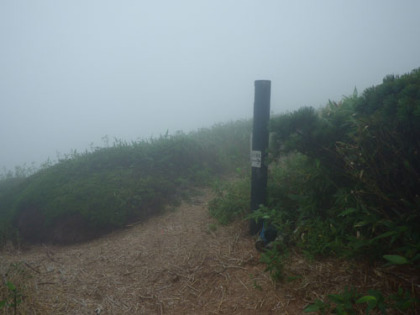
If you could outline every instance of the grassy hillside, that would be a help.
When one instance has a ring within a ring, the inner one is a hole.
[[[127,143],[118,140],[111,146],[80,154],[75,152],[55,165],[46,167],[26,178],[21,176],[4,179],[0,182],[0,235],[4,244],[9,238],[16,241],[68,243],[88,239],[123,226],[130,222],[143,219],[160,211],[168,205],[177,203],[190,192],[193,187],[205,184],[214,176],[230,172],[247,161],[251,125],[249,121],[240,121],[212,127],[189,134],[179,134],[146,141]]]
[[[393,283],[387,294],[372,288],[360,293],[357,288],[346,288],[343,292],[329,295],[308,306],[306,312],[347,314],[366,313],[385,314],[386,310],[406,314],[415,314],[419,304],[418,268],[420,259],[420,113],[420,68],[406,75],[385,77],[382,84],[367,89],[360,96],[356,91],[339,102],[331,102],[321,109],[307,107],[271,118],[270,130],[274,135],[270,152],[268,204],[249,215],[250,178],[249,151],[250,120],[216,126],[186,135],[165,136],[147,141],[128,143],[118,141],[111,146],[80,154],[76,152],[55,164],[47,166],[30,176],[22,176],[23,171],[0,181],[0,227],[1,245],[9,240],[18,241],[68,243],[85,240],[159,213],[168,205],[176,204],[197,186],[209,184],[211,180],[241,170],[243,180],[216,185],[216,198],[209,203],[209,212],[225,225],[239,217],[264,221],[278,230],[279,238],[260,256],[274,280],[283,280],[283,268],[290,248],[303,253],[310,259],[329,257],[356,259],[366,262],[366,266],[385,265]],[[366,273],[375,270],[367,268]]]

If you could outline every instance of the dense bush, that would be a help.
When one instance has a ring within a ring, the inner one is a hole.
[[[210,201],[208,206],[210,214],[218,220],[222,224],[229,224],[239,217],[245,215],[249,212],[251,183],[249,176],[235,181],[222,183],[218,181],[214,183],[214,190],[216,194],[213,200]]]
[[[269,207],[279,211],[270,212],[271,219],[281,230],[294,231],[292,238],[307,251],[313,254],[337,253],[347,255],[369,255],[374,259],[390,253],[406,257],[407,261],[413,262],[419,258],[420,240],[417,228],[420,223],[420,199],[419,195],[420,179],[420,69],[401,77],[387,76],[381,85],[367,89],[360,97],[355,93],[338,103],[330,102],[324,109],[303,108],[295,112],[274,118],[270,127],[276,134],[276,145],[273,149],[274,163],[285,163],[283,159],[295,159],[285,167],[278,164],[273,168]]]
[[[381,85],[367,89],[360,97],[357,92],[337,103],[331,101],[325,107],[318,110],[309,107],[271,118],[270,128],[275,137],[271,142],[267,205],[251,215],[252,219],[263,219],[277,227],[285,241],[299,245],[309,256],[334,254],[347,257],[365,256],[373,260],[385,258],[392,263],[415,263],[420,257],[420,236],[418,230],[420,223],[420,154],[420,68],[402,76],[387,76]],[[219,193],[211,208],[212,213],[222,221],[236,213],[233,209],[243,208],[241,200],[247,200],[249,192],[237,190],[240,184],[236,183]]]
[[[416,270],[420,256],[420,190],[420,160],[419,156],[420,140],[420,69],[401,77],[387,76],[381,85],[368,89],[360,96],[355,92],[338,103],[332,102],[318,110],[308,107],[273,118],[270,127],[275,136],[271,149],[268,184],[268,203],[246,217],[253,220],[262,220],[278,229],[279,236],[261,255],[261,261],[267,265],[266,269],[276,281],[280,280],[289,246],[298,246],[310,257],[331,255],[362,259],[396,265],[412,264],[412,270]],[[399,283],[398,291],[389,295],[370,289],[364,295],[353,288],[340,293],[328,295],[328,300],[319,300],[305,308],[305,312],[336,313],[344,314],[354,313],[356,308],[362,311],[384,313],[388,310],[414,314],[419,301],[415,299],[416,290],[409,281]],[[247,200],[250,191],[237,189],[247,183],[249,177],[241,183],[236,182],[219,191],[210,212],[223,222],[227,216],[232,220],[234,215],[242,215],[242,200]]]
[[[173,136],[163,136],[157,139],[130,143],[116,141],[113,145],[102,148],[97,148],[92,152],[79,153],[75,152],[53,165],[49,164],[34,174],[26,178],[9,176],[0,182],[0,234],[3,243],[8,239],[17,239],[22,238],[26,241],[51,241],[63,243],[83,240],[123,226],[129,222],[141,219],[157,213],[169,204],[178,202],[192,187],[209,183],[209,179],[216,175],[234,171],[240,156],[247,156],[249,128],[249,122],[237,122],[202,130],[188,135],[180,133]],[[243,148],[247,148],[245,152],[239,153]]]

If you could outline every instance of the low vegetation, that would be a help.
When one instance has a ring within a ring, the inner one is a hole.
[[[268,204],[247,217],[255,220],[262,219],[276,227],[280,234],[280,240],[275,243],[274,249],[262,254],[262,260],[267,263],[267,269],[276,280],[281,279],[282,259],[289,246],[297,246],[310,259],[331,256],[368,260],[371,264],[380,263],[395,266],[404,266],[414,274],[418,273],[420,254],[420,235],[418,229],[420,222],[420,68],[402,76],[387,76],[380,85],[367,89],[360,97],[355,89],[353,96],[345,97],[341,102],[332,102],[318,110],[308,107],[272,118],[270,127],[276,138],[271,149]],[[318,301],[306,310],[325,312],[330,310],[340,314],[352,314],[351,308],[356,304],[367,304],[367,312],[374,309],[383,312],[385,305],[403,312],[416,307],[412,295],[418,293],[418,287],[406,281],[392,297],[400,296],[398,302],[387,300],[375,293],[364,295],[351,289],[331,298],[329,302]],[[223,206],[232,213],[233,206],[224,206],[247,197],[230,194],[239,183],[234,183],[215,203]],[[221,217],[223,222],[228,216],[224,213]],[[336,304],[341,298],[343,306]]]
[[[247,160],[248,138],[250,131],[250,123],[245,121],[215,126],[210,129],[203,129],[191,134],[162,135],[159,139],[129,143],[117,141],[107,147],[97,148],[91,152],[79,153],[75,152],[53,165],[49,165],[27,177],[20,171],[18,176],[6,176],[0,183],[0,237],[3,245],[9,240],[16,242],[40,242],[71,243],[88,239],[121,227],[131,222],[143,219],[159,212],[169,205],[176,204],[188,195],[195,186],[208,184],[211,178],[228,172],[237,164]]]
[[[113,145],[83,153],[76,152],[52,165],[48,165],[27,177],[20,168],[16,174],[5,175],[0,182],[0,236],[2,245],[11,240],[15,242],[48,242],[67,243],[84,240],[158,213],[167,206],[187,197],[193,186],[214,183],[216,197],[209,204],[209,212],[223,224],[228,224],[239,217],[248,220],[263,220],[277,229],[279,236],[271,248],[262,253],[261,257],[274,281],[283,281],[284,265],[290,248],[297,249],[309,259],[332,257],[363,260],[372,266],[380,264],[391,268],[404,268],[407,277],[400,281],[392,293],[385,293],[373,288],[362,292],[355,288],[349,288],[315,301],[306,308],[305,312],[348,314],[385,314],[387,310],[402,313],[415,313],[418,303],[418,283],[411,280],[418,272],[420,257],[420,191],[420,68],[406,75],[385,77],[382,84],[368,89],[359,96],[357,91],[339,102],[331,102],[321,109],[307,107],[271,118],[270,131],[275,135],[270,150],[268,193],[268,203],[249,215],[249,137],[251,130],[250,120],[216,126],[189,134],[166,135],[156,139],[130,143],[116,141]],[[20,297],[19,288],[10,282],[6,285],[1,304],[16,308]],[[220,179],[227,176],[231,179],[227,184]]]

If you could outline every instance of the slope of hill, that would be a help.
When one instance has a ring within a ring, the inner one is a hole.
[[[31,176],[18,178],[11,176],[0,181],[0,248],[8,240],[19,242],[68,244],[87,240],[120,228],[126,224],[157,214],[166,207],[177,204],[188,195],[191,188],[208,184],[211,179],[246,163],[248,154],[250,127],[250,121],[238,121],[200,130],[191,134],[164,135],[159,138],[130,143],[119,141],[110,146],[95,149],[91,152],[79,153],[75,152],[53,165],[48,165]]]
[[[0,181],[0,248],[3,248],[1,265],[4,281],[0,297],[0,309],[63,313],[88,313],[95,309],[113,313],[267,313],[280,311],[293,314],[306,310],[322,313],[356,314],[370,312],[390,312],[414,314],[419,308],[418,263],[420,259],[419,212],[420,162],[420,68],[402,76],[387,76],[380,85],[352,95],[318,110],[308,107],[272,118],[270,128],[275,135],[272,141],[267,203],[249,217],[263,220],[278,230],[279,237],[272,247],[259,255],[254,249],[254,241],[247,233],[247,228],[237,221],[249,210],[249,121],[221,125],[186,135],[182,133],[129,144],[119,141],[110,146],[81,154],[75,153],[27,177],[12,176]],[[167,213],[216,178],[231,176],[234,172],[245,174],[245,179],[218,188],[211,203],[208,190],[197,204],[182,204],[178,211]],[[208,211],[223,224],[235,222],[232,226],[217,226],[208,215]],[[23,248],[30,242],[37,245],[24,252],[17,252],[10,248]],[[59,244],[74,244],[62,248]],[[54,303],[47,301],[53,295]]]

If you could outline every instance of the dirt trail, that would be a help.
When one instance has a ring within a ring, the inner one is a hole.
[[[172,211],[91,242],[70,246],[35,246],[23,252],[5,248],[0,254],[0,275],[19,285],[18,292],[23,294],[23,301],[17,308],[18,314],[223,314],[302,314],[305,306],[317,299],[326,300],[326,294],[342,292],[345,287],[354,287],[360,292],[366,292],[370,287],[385,291],[389,288],[394,290],[403,284],[409,287],[419,287],[418,276],[403,280],[404,274],[398,276],[397,270],[369,267],[361,262],[351,262],[334,259],[308,261],[292,250],[284,269],[284,280],[276,285],[264,270],[266,266],[259,261],[260,255],[254,248],[254,239],[248,235],[248,222],[239,222],[226,227],[220,226],[208,214],[207,203],[212,197],[210,190],[204,190],[201,194]],[[0,314],[13,314],[13,309],[0,309]],[[366,313],[361,309],[360,314]]]
[[[254,248],[254,241],[247,233],[247,224],[243,222],[226,227],[219,226],[208,214],[207,203],[211,198],[210,190],[206,190],[191,201],[183,204],[176,210],[99,239],[87,243],[65,247],[37,246],[26,251],[0,254],[4,263],[21,262],[21,267],[31,274],[24,301],[17,309],[26,314],[207,314],[300,314],[306,302],[294,299],[292,293],[275,287],[268,274],[264,272],[265,266],[259,262],[259,254]]]

